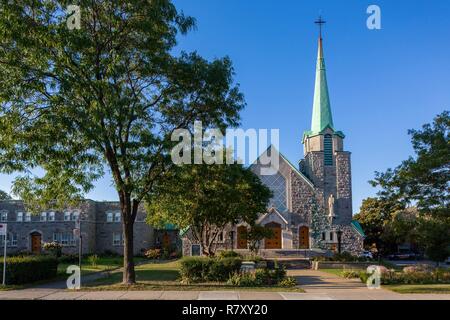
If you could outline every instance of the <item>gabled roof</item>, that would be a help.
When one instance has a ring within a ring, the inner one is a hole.
[[[249,166],[251,167],[259,164],[259,160],[262,155],[270,150],[271,153],[273,148],[279,155],[282,160],[299,176],[312,188],[314,188],[314,186],[312,182],[291,163],[282,153],[278,151],[276,147],[272,144],[265,150],[265,151],[258,156],[258,158]]]
[[[267,212],[257,219],[257,223],[259,224],[268,216],[272,214],[274,214],[278,215],[283,222],[287,225],[288,225],[288,222],[275,207],[271,207]]]
[[[365,233],[364,233],[363,229],[359,223],[358,221],[354,220],[352,220],[351,225],[362,237],[366,237]]]

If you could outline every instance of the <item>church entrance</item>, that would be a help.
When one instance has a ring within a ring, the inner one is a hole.
[[[247,249],[247,238],[246,240],[247,227],[243,226],[239,226],[238,228],[237,226],[237,249]]]
[[[306,226],[301,226],[299,229],[299,249],[309,249],[309,228]]]
[[[266,228],[270,228],[273,232],[273,236],[270,238],[266,238],[265,241],[265,249],[281,249],[282,247],[282,236],[281,225],[277,223],[273,222],[272,222],[265,225]]]

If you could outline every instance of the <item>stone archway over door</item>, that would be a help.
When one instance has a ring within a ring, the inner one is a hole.
[[[281,225],[277,223],[273,222],[272,222],[265,225],[266,228],[270,228],[273,232],[273,236],[270,238],[266,238],[265,241],[265,249],[281,249],[282,247],[282,234]]]
[[[302,249],[309,249],[309,228],[306,226],[301,226],[299,229],[299,248]]]
[[[41,244],[42,236],[41,234],[37,232],[34,232],[30,234],[31,244],[31,250],[33,254],[40,254],[41,252]]]

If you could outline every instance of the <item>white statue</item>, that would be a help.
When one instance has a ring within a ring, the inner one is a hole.
[[[328,199],[329,216],[331,218],[335,217],[335,212],[334,208],[335,200],[333,194],[331,194]]]

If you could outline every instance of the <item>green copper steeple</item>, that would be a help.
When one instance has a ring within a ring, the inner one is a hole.
[[[318,53],[316,71],[315,90],[314,95],[313,110],[311,128],[312,133],[318,133],[323,131],[327,126],[334,130],[329,95],[326,74],[325,64],[323,54],[323,50],[322,39],[323,38],[319,37]]]
[[[313,109],[311,126],[311,130],[304,133],[304,138],[322,133],[327,127],[334,131],[334,134],[344,137],[343,133],[335,130],[333,122],[328,87],[327,83],[325,63],[323,53],[323,46],[321,33],[320,32],[318,46],[318,52],[316,68],[315,90],[314,93]],[[321,19],[322,23],[324,23]]]

